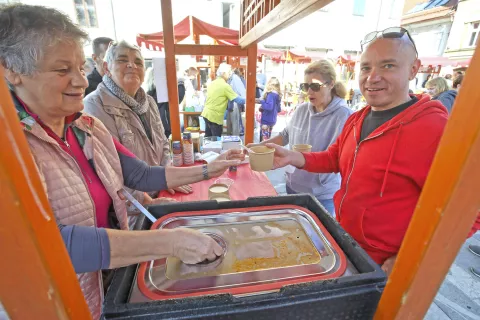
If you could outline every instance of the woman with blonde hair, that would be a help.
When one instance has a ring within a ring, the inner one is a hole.
[[[335,68],[328,60],[320,60],[310,64],[304,72],[304,83],[300,83],[300,88],[308,97],[309,101],[298,106],[286,128],[278,135],[261,143],[273,143],[284,146],[288,144],[292,146],[299,144],[308,144],[312,146],[312,151],[324,151],[336,140],[348,117],[352,114],[352,110],[348,108],[345,99],[346,89],[342,82],[337,82]],[[294,170],[289,173],[287,169],[287,193],[291,194],[300,193],[310,193],[316,197],[330,214],[334,215],[333,195],[340,188],[340,178],[338,174],[323,174],[311,173],[301,170]]]
[[[451,90],[448,84],[447,80],[442,77],[438,77],[428,81],[425,86],[427,93],[431,96],[432,100],[439,100],[447,109],[449,113],[451,112],[457,93],[455,90]]]
[[[261,104],[260,110],[261,114],[261,118],[260,141],[262,141],[270,139],[273,127],[276,123],[277,119],[277,115],[281,110],[281,92],[280,83],[278,79],[273,76],[267,83],[262,99],[258,99],[257,102]]]

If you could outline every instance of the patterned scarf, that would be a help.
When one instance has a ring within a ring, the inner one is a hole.
[[[118,98],[124,103],[128,106],[139,116],[146,113],[149,107],[149,103],[147,99],[145,91],[140,86],[134,98],[129,95],[121,88],[109,77],[105,74],[102,80],[106,87]]]
[[[143,88],[139,88],[136,94],[133,98],[129,95],[121,88],[109,77],[105,74],[102,80],[106,87],[118,98],[124,103],[131,108],[131,110],[137,114],[145,130],[145,132],[149,140],[153,143],[152,132],[149,122],[149,113],[147,113],[149,106],[149,102],[146,94]]]

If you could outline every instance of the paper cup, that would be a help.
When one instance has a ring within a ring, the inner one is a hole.
[[[249,160],[251,169],[258,172],[263,172],[267,171],[272,170],[273,166],[275,149],[264,146],[255,146],[250,148],[251,152],[249,154]]]
[[[311,152],[312,146],[308,144],[297,144],[293,146],[293,150],[295,151],[302,152]]]
[[[226,184],[216,183],[209,187],[209,200],[214,200],[221,201],[218,199],[227,199],[222,201],[226,201],[230,200],[229,192],[229,188]]]

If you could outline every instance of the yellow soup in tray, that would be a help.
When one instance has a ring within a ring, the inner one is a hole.
[[[217,225],[208,229],[208,232],[215,233],[224,239],[227,244],[227,250],[222,262],[218,264],[212,263],[213,268],[184,265],[178,258],[169,257],[167,261],[166,277],[172,280],[177,280],[255,271],[319,263],[321,258],[320,254],[300,224],[294,219],[271,221],[252,221],[241,223]]]

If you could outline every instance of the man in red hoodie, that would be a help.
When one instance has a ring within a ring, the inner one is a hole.
[[[301,153],[289,151],[276,145],[268,145],[275,149],[275,167],[282,167],[289,164],[310,172],[340,172],[342,179],[340,190],[334,196],[335,209],[339,223],[382,268],[389,274],[392,268],[424,184],[447,120],[448,114],[446,109],[442,104],[425,94],[413,96],[409,95],[409,81],[415,78],[421,63],[418,59],[415,46],[407,31],[402,28],[391,28],[367,35],[362,43],[364,51],[361,58],[359,81],[360,88],[368,104],[365,108],[351,115],[336,142],[323,152]]]

